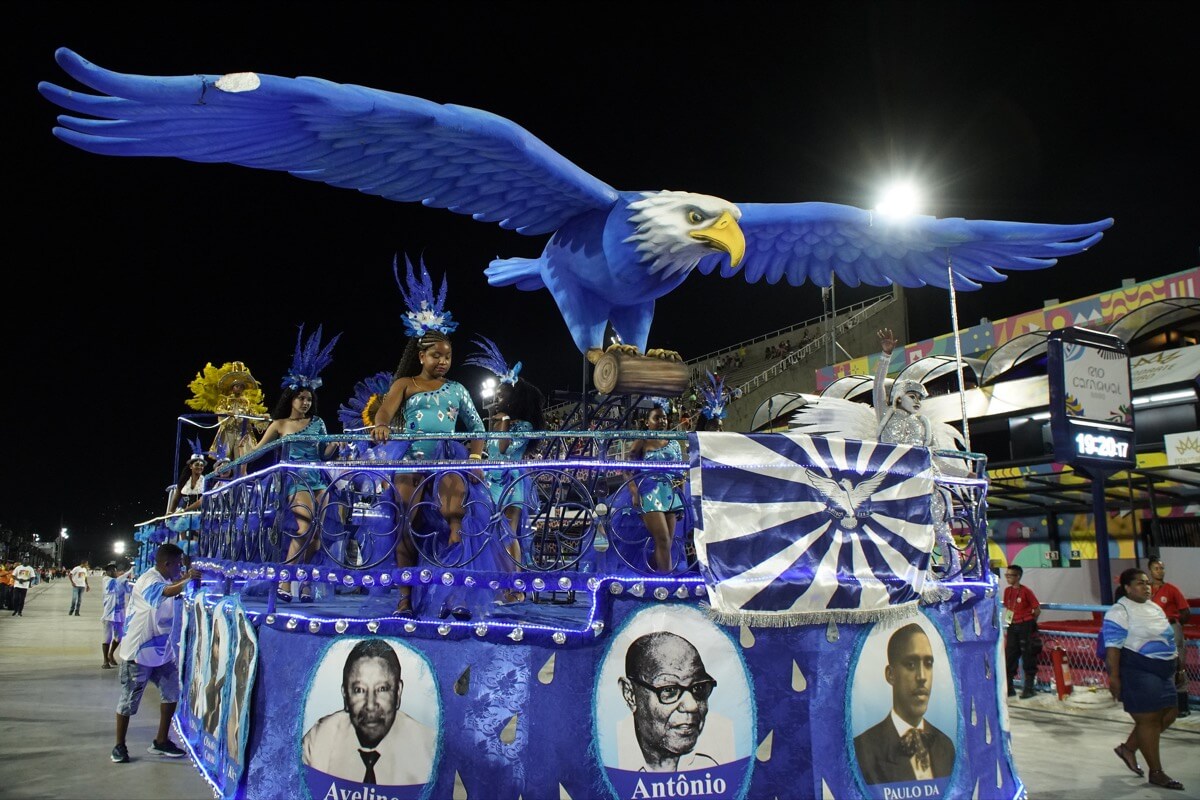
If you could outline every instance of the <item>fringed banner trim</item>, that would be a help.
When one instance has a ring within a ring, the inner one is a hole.
[[[919,612],[919,601],[914,601],[875,609],[829,609],[795,612],[774,612],[720,611],[705,603],[699,604],[710,619],[721,625],[767,628],[779,628],[834,623],[856,624],[898,620],[913,616]]]

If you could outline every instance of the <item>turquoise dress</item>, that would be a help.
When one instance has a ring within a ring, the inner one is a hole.
[[[683,480],[683,473],[673,473],[656,472],[646,474],[638,480],[641,511],[677,512],[683,510],[682,499],[675,489],[675,484],[681,484]],[[663,447],[652,450],[644,450],[642,460],[646,462],[663,461],[679,461],[682,457],[678,440],[669,440]]]
[[[417,546],[425,561],[424,547],[432,547],[440,552],[441,566],[455,566],[473,570],[496,571],[498,563],[488,547],[489,519],[486,489],[478,482],[469,480],[462,524],[462,542],[453,546],[445,544],[446,524],[431,499],[436,496],[442,475],[437,475],[432,482],[432,496],[425,497],[414,523],[414,534],[424,540]],[[404,433],[454,434],[461,419],[465,430],[483,433],[485,427],[466,388],[458,382],[448,380],[436,390],[414,393],[407,398],[402,410]],[[445,587],[437,583],[422,588],[412,596],[413,607],[420,616],[428,616],[442,607],[466,606],[478,617],[491,602],[490,593],[468,591],[464,586]],[[388,442],[381,446],[389,459],[419,460],[466,459],[467,451],[461,443],[446,439]]]
[[[640,573],[655,574],[655,544],[641,516],[650,511],[668,512],[676,514],[671,557],[675,567],[672,572],[679,573],[688,569],[687,539],[693,523],[690,512],[682,498],[687,490],[677,490],[676,485],[684,480],[684,472],[641,472],[635,479],[638,487],[639,504],[633,505],[628,481],[624,483],[610,498],[612,511],[609,525],[610,558],[614,550],[620,560]],[[679,440],[670,440],[661,448],[643,451],[643,462],[680,461],[682,450]],[[637,473],[637,461],[629,461],[625,469]],[[610,565],[618,566],[610,560]]]
[[[507,507],[524,505],[526,496],[526,481],[522,480],[522,472],[514,468],[504,470],[489,470],[486,474],[492,498],[497,510],[502,510]],[[486,455],[489,460],[498,461],[519,461],[523,459],[529,439],[511,439],[506,452],[500,452],[500,439],[488,439],[486,447]],[[523,420],[516,420],[510,425],[509,432],[518,433],[530,433],[533,429],[531,423]],[[513,488],[505,495],[505,490],[510,484]],[[500,506],[504,494],[504,506]]]
[[[420,432],[442,434],[453,433],[461,416],[465,429],[471,432],[483,432],[485,427],[466,388],[458,382],[448,380],[436,390],[416,393],[407,398],[402,413],[405,433]],[[465,454],[461,447],[455,448],[444,447],[448,442],[433,440],[414,440],[403,457],[407,459],[427,459],[464,458]]]
[[[293,472],[288,491],[289,498],[300,491],[309,491],[313,493],[327,489],[328,485],[325,481],[322,471],[315,469],[298,469]],[[316,462],[321,460],[320,452],[323,442],[302,442],[290,445],[286,449],[288,462]],[[314,436],[327,436],[327,430],[322,418],[313,416],[306,427],[295,434],[289,434],[280,438],[285,440],[291,436],[299,435]]]

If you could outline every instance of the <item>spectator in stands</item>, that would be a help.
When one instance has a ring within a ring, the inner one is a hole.
[[[1165,581],[1165,565],[1159,557],[1148,561],[1148,568],[1151,581],[1151,600],[1163,610],[1171,625],[1176,639],[1178,658],[1175,680],[1179,713],[1181,717],[1190,715],[1188,699],[1188,681],[1185,664],[1185,641],[1183,628],[1190,616],[1190,611],[1187,601],[1178,587]]]
[[[1027,587],[1022,585],[1023,568],[1014,564],[1007,568],[1005,575],[1008,586],[1005,590],[1003,600],[1007,625],[1006,644],[1006,655],[1008,682],[1008,697],[1017,695],[1014,684],[1018,663],[1022,663],[1024,671],[1024,687],[1020,695],[1023,700],[1033,697],[1037,666],[1036,661],[1037,655],[1033,648],[1033,636],[1037,629],[1036,619],[1040,614],[1040,605],[1034,593]]]
[[[1110,692],[1115,700],[1122,701],[1126,712],[1134,719],[1134,728],[1127,739],[1114,750],[1130,771],[1140,776],[1144,774],[1136,759],[1137,750],[1141,750],[1150,769],[1149,783],[1165,788],[1183,790],[1183,784],[1166,774],[1160,760],[1160,735],[1177,717],[1176,697],[1173,679],[1177,652],[1173,632],[1165,614],[1157,604],[1151,601],[1151,583],[1148,575],[1137,567],[1122,571],[1116,601],[1105,615],[1102,630],[1105,646]]]

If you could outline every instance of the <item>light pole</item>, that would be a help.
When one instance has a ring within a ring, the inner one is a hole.
[[[67,527],[61,527],[60,534],[56,541],[56,558],[57,566],[61,568],[62,564],[63,553],[65,548],[65,542],[69,537]]]

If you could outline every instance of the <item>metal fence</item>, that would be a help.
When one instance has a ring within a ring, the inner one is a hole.
[[[1106,663],[1096,655],[1096,649],[1100,620],[1109,607],[1100,605],[1064,604],[1044,603],[1042,607],[1043,611],[1067,611],[1088,613],[1090,618],[1073,621],[1070,627],[1084,627],[1094,623],[1096,630],[1057,630],[1052,627],[1056,622],[1039,622],[1039,631],[1043,640],[1043,649],[1038,659],[1036,686],[1040,691],[1056,691],[1053,661],[1053,652],[1061,648],[1064,663],[1070,671],[1073,686],[1086,688],[1095,687],[1105,690],[1109,687]],[[1185,641],[1184,666],[1187,674],[1189,702],[1194,705],[1200,703],[1200,640],[1193,639]]]
[[[294,436],[273,443],[210,480],[200,511],[148,521],[139,527],[141,542],[177,541],[206,562],[227,564],[226,572],[245,577],[277,577],[283,570],[294,576],[301,565],[317,564],[354,574],[350,580],[394,581],[398,569],[395,554],[400,539],[413,543],[420,563],[435,568],[539,573],[558,581],[564,571],[635,575],[656,575],[654,542],[630,498],[629,484],[670,479],[678,509],[671,553],[671,574],[697,573],[686,434],[611,430],[513,433],[508,437],[553,440],[540,451],[556,457],[494,462],[483,460],[383,460],[363,435]],[[988,569],[981,456],[957,454],[964,462],[965,477],[941,476],[931,499],[944,530],[930,568],[941,581],[981,579]],[[437,502],[436,482],[448,480],[467,487],[461,539],[450,542]],[[680,440],[683,457],[677,461],[629,461],[622,458],[629,440],[648,437]],[[323,451],[328,443],[338,444],[338,458],[316,462],[290,461],[289,448],[315,445]],[[405,501],[397,484],[406,481],[417,484]],[[396,434],[398,440],[448,438],[413,434]],[[485,550],[503,563],[483,567]],[[454,439],[482,438],[496,434],[455,434]],[[504,512],[519,504],[519,521]]]

